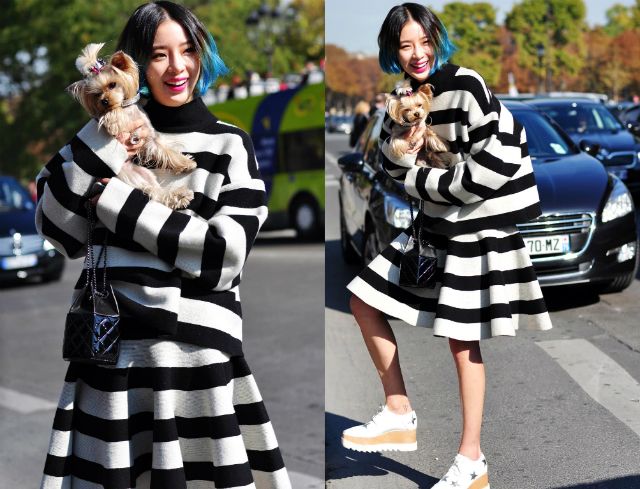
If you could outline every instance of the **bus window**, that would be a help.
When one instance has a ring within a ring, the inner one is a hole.
[[[281,156],[280,159],[280,170],[290,172],[310,170],[324,169],[324,128],[313,129],[300,131],[295,131],[281,134],[280,139]]]

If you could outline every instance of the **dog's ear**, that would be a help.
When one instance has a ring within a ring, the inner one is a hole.
[[[137,76],[138,72],[137,66],[134,60],[128,55],[122,51],[118,51],[113,54],[110,60],[110,64],[115,67],[128,74]]]
[[[418,92],[424,95],[430,103],[433,97],[432,86],[432,85],[426,83],[424,84],[423,84],[419,87]]]
[[[68,86],[65,90],[75,99],[79,101],[80,101],[81,95],[83,91],[85,86],[85,82],[84,80],[80,80],[80,81],[75,82]]]
[[[399,99],[395,96],[391,94],[386,94],[386,100],[385,104],[386,106],[386,110],[389,115],[393,120],[398,121],[400,118],[398,113],[398,109],[400,105],[399,103]]]

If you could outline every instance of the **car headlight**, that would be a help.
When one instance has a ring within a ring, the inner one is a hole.
[[[412,224],[411,215],[411,211],[408,202],[405,201],[393,196],[385,196],[384,201],[385,219],[387,223],[396,228],[403,229],[407,228]]]
[[[634,206],[632,198],[629,191],[621,181],[616,179],[616,181],[609,197],[604,207],[602,215],[602,222],[605,223],[628,214],[634,212]]]
[[[43,243],[43,249],[46,251],[55,250],[55,248],[49,241],[45,239]]]

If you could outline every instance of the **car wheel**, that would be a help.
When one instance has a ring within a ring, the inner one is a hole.
[[[633,281],[636,273],[632,272],[627,274],[617,277],[603,286],[601,290],[602,293],[611,293],[620,292],[630,286]]]
[[[371,261],[376,257],[379,252],[379,247],[377,237],[374,229],[372,229],[372,226],[368,225],[365,229],[365,237],[364,241],[363,250],[362,260],[364,265],[368,266]]]
[[[309,240],[320,236],[319,215],[318,205],[313,198],[305,196],[295,200],[290,209],[290,217],[292,225],[295,228],[298,238],[305,240]]]
[[[346,264],[353,265],[357,265],[361,263],[361,259],[352,245],[346,229],[344,218],[342,211],[342,205],[340,205],[340,241],[343,260],[344,260]]]

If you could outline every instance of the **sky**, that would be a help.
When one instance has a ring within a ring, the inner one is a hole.
[[[325,41],[329,44],[335,44],[351,52],[359,52],[377,55],[377,35],[381,24],[390,8],[401,3],[405,0],[325,0]],[[585,0],[587,13],[586,18],[587,22],[590,26],[606,24],[605,11],[616,3],[628,6],[634,5],[635,0]],[[502,24],[506,15],[519,0],[489,0],[497,9],[497,22]],[[442,9],[444,4],[448,3],[452,0],[428,0],[423,3],[432,7],[437,11]]]

